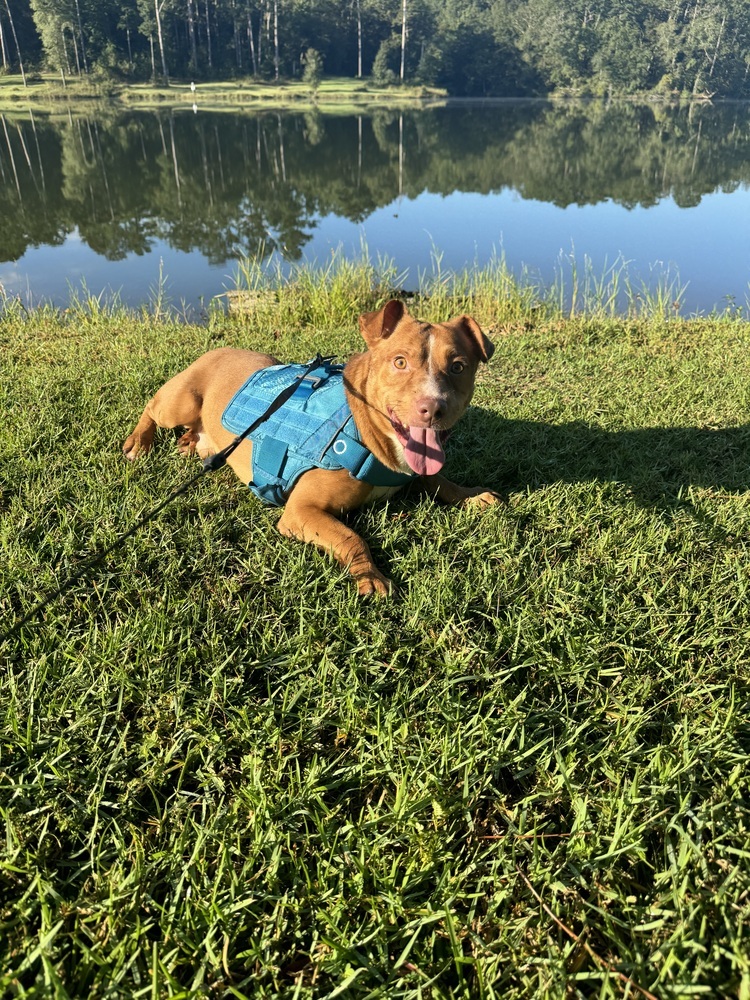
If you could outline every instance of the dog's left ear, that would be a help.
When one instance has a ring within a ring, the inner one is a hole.
[[[393,332],[402,318],[409,315],[403,302],[393,299],[387,302],[379,311],[362,314],[359,319],[360,332],[369,346],[373,347],[378,340],[389,337]]]
[[[479,359],[484,362],[488,362],[494,352],[495,348],[494,344],[490,341],[482,331],[478,323],[471,317],[467,315],[463,315],[451,321],[451,324],[462,330],[471,340],[476,349]]]

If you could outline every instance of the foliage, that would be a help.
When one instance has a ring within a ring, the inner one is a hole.
[[[302,59],[304,67],[303,74],[303,81],[311,86],[315,89],[319,86],[321,80],[323,68],[323,60],[321,54],[317,49],[310,47],[304,53]]]
[[[406,0],[405,78],[437,83],[455,94],[516,96],[560,91],[583,93],[625,93],[654,91],[670,95],[750,97],[750,7],[745,0],[694,0],[680,5],[669,0],[414,0]],[[399,74],[403,0],[185,0],[10,0],[0,6],[4,66],[17,66],[18,56],[11,39],[9,10],[18,33],[19,49],[29,63],[38,59],[41,47],[46,64],[66,73],[89,73],[97,64],[145,77],[150,74],[218,80],[249,72],[268,79],[280,75],[299,78],[305,70],[300,54],[313,47],[320,53],[329,74],[356,76],[360,40],[365,71],[381,82]]]
[[[20,633],[2,643],[0,984],[8,996],[297,997],[612,998],[638,993],[624,978],[659,996],[747,996],[750,810],[748,478],[750,326],[735,319],[685,322],[586,314],[567,322],[494,275],[473,275],[451,287],[441,278],[413,311],[435,319],[469,310],[492,327],[497,350],[449,447],[450,475],[502,490],[506,503],[481,517],[412,497],[361,512],[355,520],[401,588],[392,601],[361,604],[345,574],[324,556],[275,534],[275,517],[225,472],[201,482]],[[164,434],[148,461],[124,464],[117,447],[155,387],[209,346],[252,346],[288,358],[359,349],[354,315],[382,300],[389,279],[369,267],[266,287],[250,324],[216,314],[202,327],[79,298],[65,314],[25,311],[6,301],[0,320],[0,396],[4,410],[0,598],[4,627],[75,566],[79,553],[101,549],[193,471]]]
[[[397,78],[396,66],[397,62],[397,54],[400,48],[400,41],[394,36],[390,36],[381,42],[372,66],[372,78],[374,83],[379,86],[388,86],[394,84]]]

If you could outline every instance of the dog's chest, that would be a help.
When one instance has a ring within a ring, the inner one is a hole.
[[[386,500],[398,493],[404,487],[400,486],[373,486],[369,495],[362,506],[366,506]]]

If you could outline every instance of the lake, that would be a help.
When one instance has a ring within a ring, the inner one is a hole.
[[[71,290],[114,293],[131,306],[150,300],[160,283],[173,303],[197,308],[233,286],[237,258],[257,254],[270,261],[325,263],[333,252],[393,259],[408,289],[436,267],[459,271],[503,256],[512,272],[545,288],[587,267],[597,276],[625,262],[632,286],[677,282],[684,289],[682,313],[748,306],[750,291],[750,104],[739,102],[685,105],[587,102],[500,101],[461,103],[415,111],[381,110],[359,114],[173,111],[41,115],[19,112],[0,116],[0,287],[28,303],[69,301]]]

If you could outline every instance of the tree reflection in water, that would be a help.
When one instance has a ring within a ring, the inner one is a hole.
[[[366,115],[328,116],[287,112],[254,114],[170,112],[55,117],[0,115],[0,261],[17,261],[30,246],[57,246],[76,230],[85,244],[110,261],[148,252],[157,240],[183,251],[199,251],[213,265],[247,255],[282,253],[287,260],[299,260],[319,218],[330,215],[357,223],[401,196],[413,199],[425,191],[445,196],[457,191],[484,194],[510,188],[522,197],[561,207],[612,202],[628,207],[653,205],[669,196],[680,207],[695,206],[705,194],[750,183],[750,129],[745,105],[500,102],[413,111],[382,110]]]

